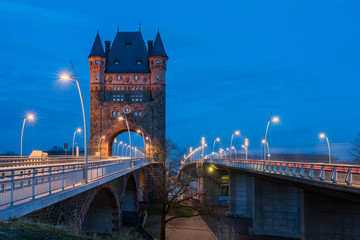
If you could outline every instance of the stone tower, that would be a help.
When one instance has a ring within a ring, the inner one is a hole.
[[[146,47],[140,31],[138,32],[118,32],[111,46],[111,41],[105,41],[105,52],[98,33],[97,33],[92,49],[88,58],[89,62],[90,76],[91,104],[91,119],[89,149],[90,156],[101,152],[101,156],[110,156],[112,152],[113,141],[120,134],[127,131],[127,127],[125,121],[118,120],[120,116],[124,117],[123,108],[127,105],[132,111],[126,115],[129,123],[130,130],[134,132],[141,130],[145,136],[150,138],[152,143],[157,140],[161,141],[165,139],[165,102],[166,70],[168,57],[166,53],[159,32],[154,41],[148,40],[148,49]],[[149,152],[150,140],[146,140],[147,155]]]

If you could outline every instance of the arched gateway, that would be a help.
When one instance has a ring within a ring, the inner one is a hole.
[[[149,39],[147,49],[140,31],[138,32],[118,32],[111,46],[110,41],[105,41],[105,52],[98,33],[89,56],[91,103],[91,123],[90,132],[89,151],[90,155],[101,154],[101,156],[111,156],[113,142],[117,135],[128,130],[124,120],[119,120],[119,117],[124,117],[123,109],[126,105],[131,109],[130,113],[126,114],[130,130],[136,132],[141,129],[146,139],[146,151],[149,155],[149,146],[152,141],[165,139],[165,90],[166,68],[168,57],[166,53],[159,33],[158,32],[154,43]]]

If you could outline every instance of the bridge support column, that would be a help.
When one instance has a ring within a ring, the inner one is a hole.
[[[290,238],[301,238],[301,232],[304,232],[301,228],[303,220],[303,190],[295,187],[271,182],[267,180],[255,178],[254,180],[253,199],[253,226],[249,231],[250,234],[259,235],[280,236]]]
[[[226,215],[233,217],[252,218],[253,210],[252,211],[253,205],[252,207],[253,201],[253,181],[254,181],[253,177],[236,173],[230,172],[229,175],[229,190],[230,210]]]

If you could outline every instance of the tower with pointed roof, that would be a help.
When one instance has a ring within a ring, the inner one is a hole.
[[[89,149],[90,154],[95,155],[108,156],[112,155],[112,150],[114,139],[120,134],[127,131],[127,127],[125,121],[118,120],[120,116],[124,117],[124,107],[130,108],[131,112],[126,115],[129,125],[131,131],[136,132],[139,130],[143,132],[146,139],[146,152],[149,156],[150,139],[152,143],[157,140],[161,141],[165,139],[165,103],[166,71],[168,58],[159,31],[157,34],[154,42],[149,39],[147,49],[141,33],[142,32],[120,32],[118,31],[112,44],[110,41],[105,41],[105,50],[102,44],[99,33],[97,34],[92,48],[88,58],[89,62],[90,76],[91,104],[91,119]]]

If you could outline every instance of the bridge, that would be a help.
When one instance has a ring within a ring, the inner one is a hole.
[[[229,216],[247,218],[251,220],[253,226],[249,229],[250,234],[277,236],[300,239],[360,239],[360,166],[356,165],[329,164],[302,162],[288,162],[252,160],[206,159],[198,159],[193,161],[188,161],[184,164],[183,168],[196,164],[201,166],[205,169],[216,169],[229,175]],[[206,183],[200,181],[203,185],[199,189],[207,190]]]
[[[56,224],[65,224],[75,230],[86,232],[92,232],[109,233],[120,230],[121,226],[130,226],[138,224],[138,203],[145,201],[150,197],[150,188],[145,185],[152,179],[147,178],[146,167],[149,163],[148,159],[140,158],[131,159],[120,157],[111,157],[103,158],[90,156],[87,169],[88,182],[85,184],[84,159],[80,157],[63,157],[37,158],[20,157],[0,159],[0,220],[8,220],[12,218],[25,216],[34,220]]]

